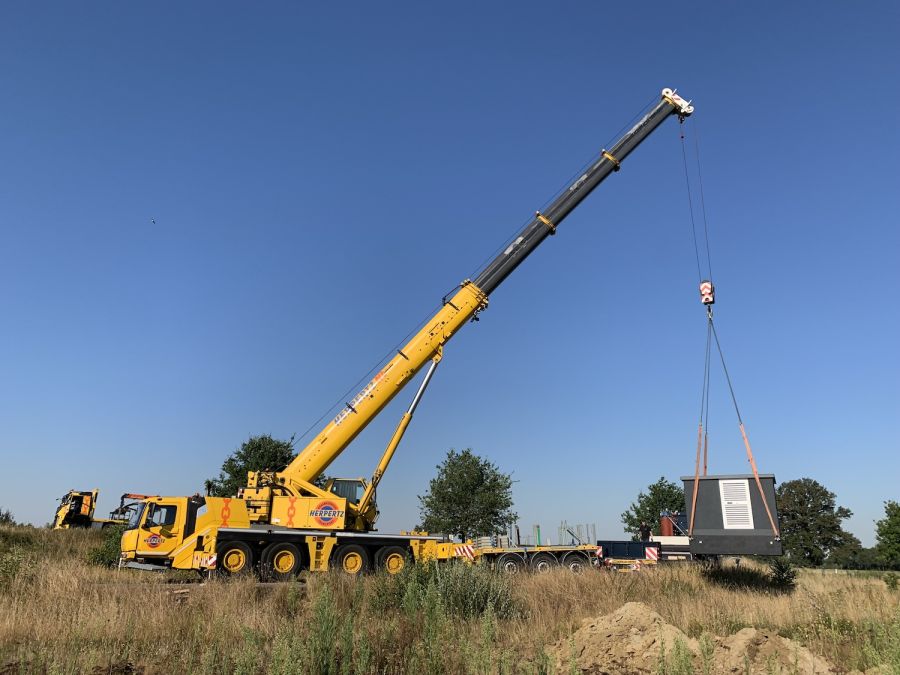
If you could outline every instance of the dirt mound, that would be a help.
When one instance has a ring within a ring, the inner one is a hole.
[[[737,633],[726,638],[717,638],[714,656],[715,673],[745,673],[749,662],[752,673],[784,672],[817,675],[837,672],[828,662],[817,656],[801,645],[770,631],[763,631],[753,628],[744,628]]]
[[[688,638],[682,631],[668,623],[658,614],[642,603],[630,602],[608,615],[586,620],[570,638],[561,640],[549,650],[549,655],[556,660],[557,669],[564,672],[574,666],[576,670],[583,673],[600,674],[634,673],[639,674],[659,672],[661,652],[671,653],[677,643],[687,650],[690,659],[699,652],[697,642]]]
[[[594,675],[643,674],[666,672],[694,672],[725,673],[822,675],[837,672],[830,664],[804,647],[774,633],[747,627],[732,636],[713,638],[704,650],[698,641],[687,637],[682,631],[668,623],[657,613],[643,603],[631,602],[610,614],[586,620],[570,637],[560,640],[547,651],[560,672],[572,671]]]

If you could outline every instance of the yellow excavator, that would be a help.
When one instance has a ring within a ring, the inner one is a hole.
[[[64,529],[102,527],[115,524],[114,522],[103,520],[97,521],[93,518],[99,494],[99,489],[87,491],[70,490],[61,498],[53,520],[52,529]]]
[[[410,560],[462,558],[489,562],[511,572],[528,567],[539,570],[562,564],[576,570],[591,564],[593,545],[526,547],[491,541],[476,547],[469,542],[457,543],[423,533],[382,534],[376,531],[376,490],[451,339],[463,325],[477,318],[487,308],[489,296],[547,237],[553,235],[566,216],[609,175],[618,171],[625,158],[666,119],[673,117],[683,120],[694,111],[691,103],[669,88],[662,90],[660,101],[611,147],[602,151],[594,162],[543,211],[537,213],[505,249],[472,280],[466,278],[422,329],[331,419],[284,470],[249,472],[247,484],[235,497],[156,497],[145,500],[133,514],[121,542],[122,566],[144,568],[168,567],[203,571],[217,569],[229,575],[257,569],[276,579],[288,579],[304,569],[320,571],[336,567],[354,575],[374,567],[398,572]],[[423,369],[427,370],[390,440],[370,480],[332,478],[321,488],[314,483],[370,422]]]
[[[148,498],[148,495],[129,493],[123,494],[120,499],[120,505],[110,513],[109,518],[93,518],[99,496],[99,489],[89,491],[83,491],[71,490],[62,497],[56,511],[52,525],[52,529],[92,528],[104,528],[116,525],[126,524],[129,520],[134,509],[138,508],[139,502]]]

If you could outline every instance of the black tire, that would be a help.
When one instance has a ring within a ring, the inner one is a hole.
[[[254,560],[253,551],[246,543],[239,541],[231,541],[217,544],[216,551],[217,558],[216,567],[219,572],[226,576],[233,576],[249,574],[253,570]]]
[[[264,580],[287,581],[295,577],[303,567],[303,557],[299,548],[293,544],[288,542],[272,543],[264,549],[260,558],[260,571]]]
[[[410,563],[410,554],[408,550],[399,546],[386,546],[377,551],[375,557],[375,570],[383,570],[389,574],[398,574]]]
[[[525,561],[520,555],[513,553],[505,553],[498,557],[495,564],[497,569],[502,572],[508,574],[517,574],[524,571],[526,567]]]
[[[348,575],[355,576],[365,573],[370,569],[370,560],[369,555],[365,548],[357,544],[343,544],[336,548],[331,557],[331,564],[332,568],[342,571]]]
[[[591,568],[592,564],[588,556],[580,552],[569,552],[563,557],[562,565],[570,571],[574,573],[579,574]]]
[[[532,571],[543,574],[549,572],[558,567],[559,562],[552,554],[545,552],[540,552],[535,554],[531,557],[530,564]]]

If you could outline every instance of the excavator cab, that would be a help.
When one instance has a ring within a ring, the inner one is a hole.
[[[62,497],[54,518],[53,529],[64,529],[81,527],[86,528],[91,527],[92,520],[96,505],[99,490],[81,491],[71,490]]]

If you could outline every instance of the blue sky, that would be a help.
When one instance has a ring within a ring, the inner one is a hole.
[[[676,87],[697,106],[687,143],[698,133],[718,298],[717,323],[758,464],[781,481],[808,475],[826,484],[855,514],[849,527],[868,545],[884,499],[898,499],[898,242],[898,8],[892,3],[732,3],[620,5],[586,2],[434,5],[218,2],[163,5],[156,3],[6,4],[0,12],[0,214],[4,327],[0,340],[0,455],[6,468],[3,504],[23,520],[45,523],[66,489],[100,487],[105,512],[123,491],[193,494],[249,434],[300,434],[422,320],[448,290],[471,272],[665,86]],[[692,472],[706,328],[699,300],[677,123],[668,121],[493,295],[490,310],[455,338],[379,492],[383,530],[408,529],[418,521],[417,499],[447,448],[471,447],[514,474],[516,505],[524,530],[539,522],[553,534],[560,520],[597,523],[601,537],[620,536],[619,515],[647,483]],[[717,370],[712,385],[711,470],[743,473],[747,464],[724,382]],[[369,475],[411,392],[403,393],[332,467],[340,475]]]

